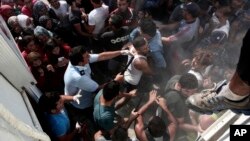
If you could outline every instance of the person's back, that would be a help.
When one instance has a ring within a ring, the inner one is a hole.
[[[88,25],[90,26],[94,26],[94,28],[92,32],[91,32],[94,36],[95,37],[101,33],[102,33],[105,25],[105,22],[108,16],[108,6],[104,5],[106,4],[101,4],[101,1],[97,0],[91,0],[93,5],[94,5],[95,8],[91,11],[88,15]],[[95,5],[99,5],[97,6],[95,7]]]
[[[119,92],[119,83],[116,81],[112,81],[105,85],[103,89],[99,91],[94,100],[94,113],[93,111],[94,120],[98,127],[100,131],[107,133],[106,137],[110,139],[109,135],[115,126],[114,120],[115,116],[115,112],[114,99],[118,96]]]
[[[187,136],[188,132],[184,129],[180,128],[180,125],[184,124],[188,124],[192,127],[191,121],[189,115],[189,110],[185,105],[185,101],[188,96],[193,94],[198,86],[198,82],[195,76],[191,74],[187,73],[186,73],[182,75],[178,75],[174,76],[169,80],[165,89],[165,93],[162,95],[167,101],[167,106],[169,110],[177,120],[179,124],[180,124],[175,136],[175,140],[187,140]],[[166,114],[162,112],[161,117],[166,123]]]
[[[163,141],[173,140],[175,135],[176,129],[176,121],[172,114],[169,110],[165,99],[163,97],[159,96],[157,96],[157,92],[156,90],[152,90],[149,94],[149,99],[138,111],[139,116],[137,118],[135,124],[135,133],[138,140],[149,141],[159,141],[159,138],[164,137]],[[163,111],[163,112],[167,114],[166,120],[168,121],[166,122],[159,116],[153,115],[149,118],[148,122],[145,122],[144,119],[143,115],[146,111],[155,101]]]

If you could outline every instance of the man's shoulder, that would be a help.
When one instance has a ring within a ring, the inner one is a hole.
[[[168,104],[175,103],[181,99],[181,95],[180,95],[179,91],[172,89],[168,89],[170,90],[166,90],[163,96],[167,101]]]
[[[174,89],[175,85],[179,80],[181,76],[179,75],[175,75],[169,79],[165,87],[165,91],[169,90],[170,89]]]
[[[104,32],[101,36],[101,38],[110,38],[114,36],[114,32],[112,31],[108,31]]]
[[[147,63],[147,57],[145,56],[139,55],[141,56],[134,56],[133,65],[138,66],[138,65],[142,65],[146,63]]]
[[[180,95],[179,91],[178,91],[174,89],[168,89],[167,91],[166,89],[164,96],[169,97],[173,97],[177,98],[180,97],[179,93]]]

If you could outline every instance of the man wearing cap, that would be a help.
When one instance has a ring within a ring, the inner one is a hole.
[[[174,60],[170,58],[175,58],[176,61],[177,59],[177,62],[172,64],[180,63],[178,61],[181,61],[186,58],[191,54],[193,50],[192,48],[194,43],[197,41],[200,22],[198,18],[200,9],[198,5],[193,2],[191,2],[184,5],[182,14],[184,19],[177,23],[169,25],[164,25],[160,28],[170,30],[171,32],[177,29],[177,32],[174,34],[166,37],[162,37],[162,39],[163,43],[169,46],[167,52],[169,53],[167,61],[168,60]]]

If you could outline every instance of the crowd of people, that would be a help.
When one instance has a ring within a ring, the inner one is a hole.
[[[96,141],[125,141],[130,140],[128,133],[129,127],[134,130],[136,138],[141,141],[167,140],[174,141],[192,141],[212,124],[221,114],[204,115],[199,113],[210,113],[227,109],[240,110],[248,104],[241,106],[231,106],[234,100],[249,104],[249,88],[246,60],[248,51],[245,47],[241,49],[242,40],[250,26],[250,2],[246,0],[181,0],[177,1],[169,0],[50,0],[46,1],[38,0],[1,0],[0,14],[7,24],[15,40],[17,45],[37,82],[36,86],[43,92],[38,104],[41,122],[44,129],[53,140],[69,141],[73,140]],[[250,38],[248,32],[243,42],[243,46],[247,46]],[[200,94],[193,95],[204,89],[208,89]],[[217,106],[224,102],[223,106]]]

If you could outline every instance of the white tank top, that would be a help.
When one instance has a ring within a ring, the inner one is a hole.
[[[138,84],[141,78],[143,72],[142,71],[135,68],[134,65],[134,61],[141,58],[147,60],[147,58],[145,56],[141,55],[135,55],[133,60],[126,71],[124,73],[124,77],[125,81],[129,83],[129,84],[136,85]],[[129,56],[128,60],[132,59],[131,58],[131,56]]]

